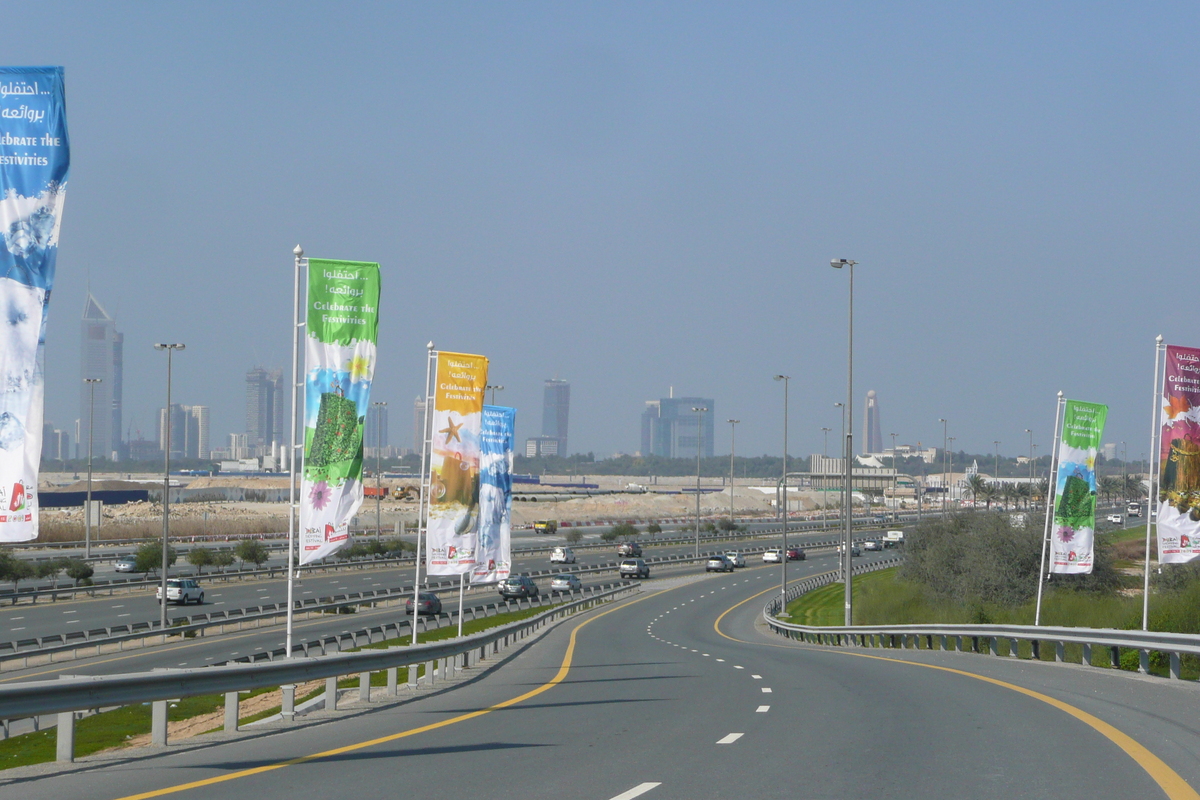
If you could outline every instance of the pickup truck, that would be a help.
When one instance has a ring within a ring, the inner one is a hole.
[[[885,547],[893,547],[904,542],[904,532],[899,530],[888,530],[883,537],[883,542]]]
[[[552,534],[556,533],[558,526],[557,520],[542,520],[540,521],[535,521],[533,526],[535,534]]]

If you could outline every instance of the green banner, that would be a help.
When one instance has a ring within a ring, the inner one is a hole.
[[[1106,405],[1068,400],[1065,409],[1061,439],[1058,446],[1058,463],[1050,571],[1059,574],[1090,573],[1093,566],[1096,498],[1097,494],[1095,463],[1103,434],[1108,409]]]

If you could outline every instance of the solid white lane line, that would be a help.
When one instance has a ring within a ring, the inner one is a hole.
[[[644,782],[618,795],[614,796],[611,800],[631,800],[661,785],[661,782]]]
[[[716,744],[730,744],[736,741],[742,737],[745,733],[731,733],[716,742]]]
[[[761,705],[756,708],[756,713],[767,713],[771,707],[769,705]]]
[[[761,690],[764,693],[772,693],[772,689],[769,687],[762,687]]]

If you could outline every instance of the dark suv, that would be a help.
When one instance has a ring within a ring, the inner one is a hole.
[[[531,578],[527,576],[511,576],[499,584],[499,594],[505,598],[536,597],[540,594],[538,588]]]
[[[643,554],[641,546],[636,542],[625,542],[620,544],[617,550],[617,555],[621,557],[641,557]]]

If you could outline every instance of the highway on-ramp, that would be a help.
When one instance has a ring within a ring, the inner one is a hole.
[[[180,745],[83,760],[75,765],[0,773],[0,794],[34,800],[64,798],[220,797],[237,799],[419,796],[510,798],[834,798],[1193,797],[1200,780],[1197,686],[1067,665],[1044,664],[955,653],[820,648],[767,634],[759,621],[763,604],[777,589],[778,568],[753,565],[732,574],[679,575],[646,582],[639,597],[567,620],[452,688],[406,701],[317,713],[304,723],[207,738]],[[835,557],[825,554],[788,568],[795,580],[830,570]]]

